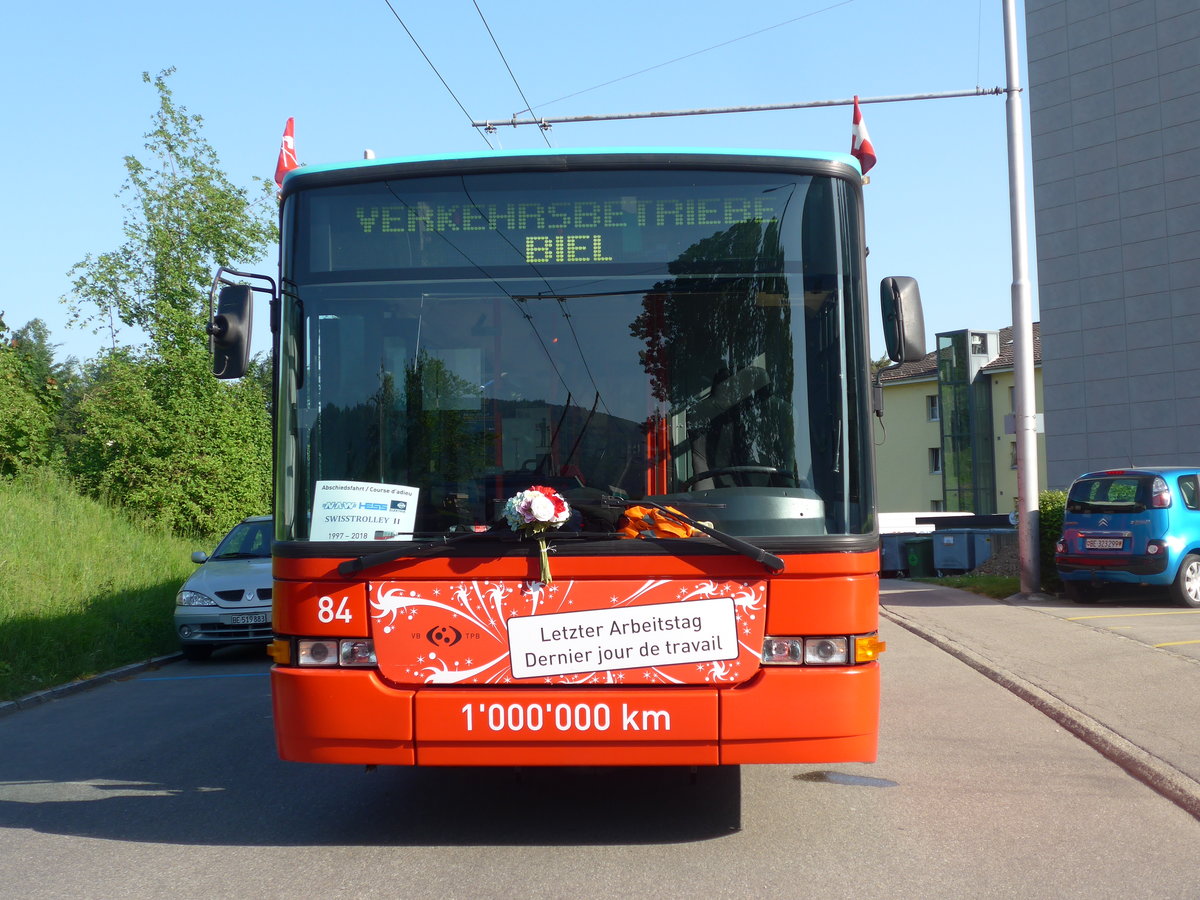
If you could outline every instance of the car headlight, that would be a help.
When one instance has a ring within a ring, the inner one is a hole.
[[[204,594],[194,591],[184,590],[177,593],[176,602],[176,606],[217,606],[217,602],[212,598]]]

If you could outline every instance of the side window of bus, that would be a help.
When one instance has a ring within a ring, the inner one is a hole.
[[[1200,509],[1200,492],[1197,484],[1198,480],[1196,475],[1189,475],[1180,477],[1178,482],[1183,501],[1186,507],[1192,510]]]

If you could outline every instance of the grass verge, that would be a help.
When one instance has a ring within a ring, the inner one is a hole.
[[[162,529],[140,526],[118,511],[78,495],[64,478],[40,471],[0,483],[0,700],[8,700],[172,651],[177,645],[171,625],[175,592],[194,568],[189,553],[203,544],[183,540]]]

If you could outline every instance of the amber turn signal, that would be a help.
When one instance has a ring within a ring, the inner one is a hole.
[[[277,639],[268,644],[267,654],[277,664],[285,665],[289,663],[291,654],[290,641]]]
[[[887,648],[886,642],[879,640],[876,634],[855,638],[855,662],[867,662],[877,659]]]

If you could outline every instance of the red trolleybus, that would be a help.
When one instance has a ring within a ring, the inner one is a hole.
[[[280,282],[274,301],[275,440],[273,705],[279,754],[293,761],[401,765],[675,765],[871,761],[876,753],[879,699],[878,572],[860,171],[850,156],[641,149],[614,151],[546,151],[364,162],[294,170],[282,186]],[[252,289],[220,272],[220,300],[210,325],[219,376],[242,374]],[[890,354],[898,360],[924,353],[915,282],[888,278],[883,299]],[[555,516],[514,517],[516,503],[536,493]]]

